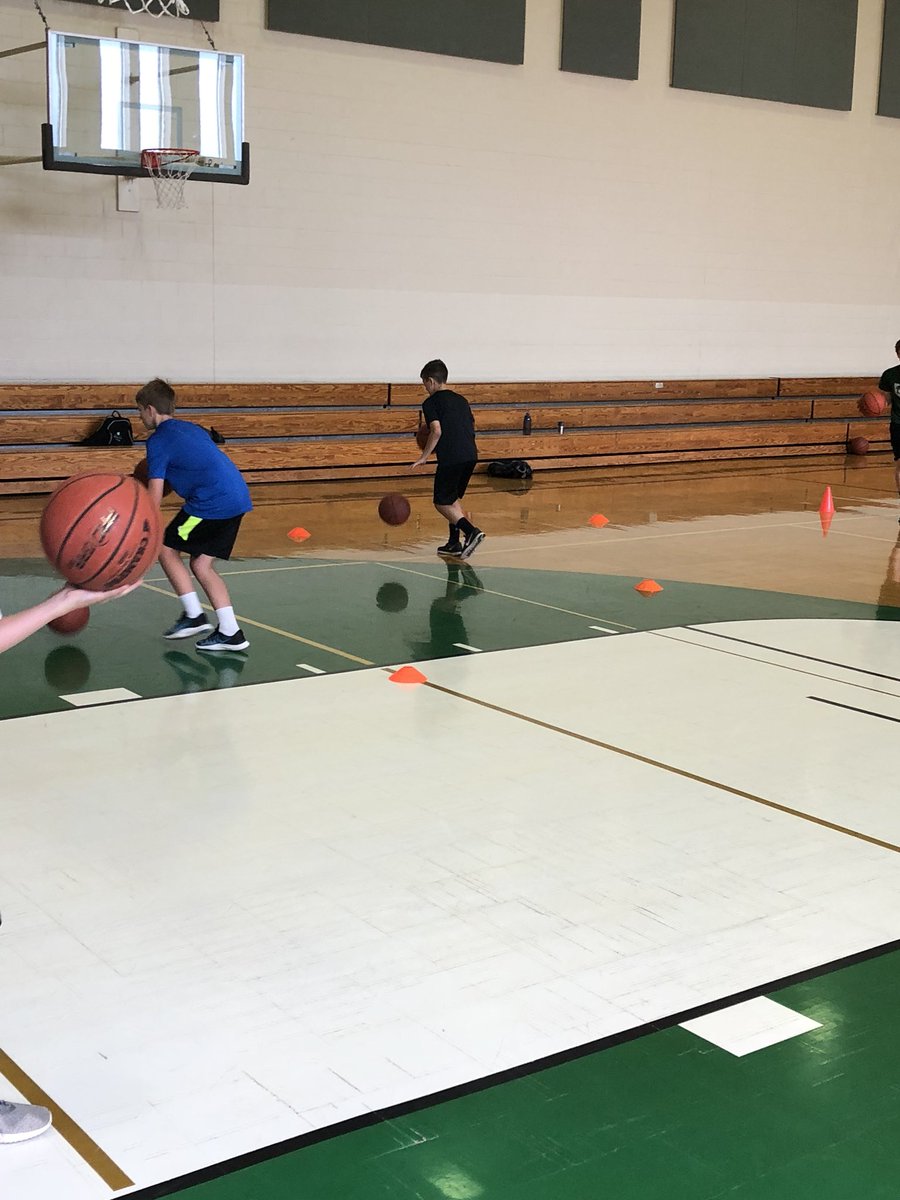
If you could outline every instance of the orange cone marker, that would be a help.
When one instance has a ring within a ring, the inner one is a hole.
[[[297,527],[289,531],[288,536],[296,541],[301,541],[310,537],[310,532],[301,527]]]
[[[831,487],[827,486],[824,493],[819,509],[820,514],[834,514],[835,510]]]
[[[408,665],[400,668],[388,677],[391,682],[405,684],[421,684],[428,681],[424,675],[414,667]]]
[[[634,586],[634,590],[645,596],[649,596],[654,595],[664,590],[657,582],[651,579],[646,579]]]
[[[833,517],[833,512],[821,511],[819,514],[823,537],[826,537],[831,525]]]
[[[606,526],[609,522],[607,518],[602,514],[597,513],[590,517],[588,523],[592,526],[599,528]]]

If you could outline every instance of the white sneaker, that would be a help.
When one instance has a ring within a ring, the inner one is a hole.
[[[52,1120],[50,1111],[44,1107],[0,1100],[0,1144],[20,1142],[38,1136],[50,1127]]]

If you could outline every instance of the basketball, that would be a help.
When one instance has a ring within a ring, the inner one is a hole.
[[[851,454],[856,455],[866,455],[869,449],[869,440],[864,437],[858,436],[850,439],[848,443],[848,449]]]
[[[135,467],[133,473],[133,477],[146,487],[149,483],[148,466],[146,459],[141,459]],[[172,488],[168,481],[164,481],[163,492],[163,496],[167,496],[172,492]]]
[[[421,451],[424,451],[428,438],[429,428],[426,424],[421,424],[416,428],[415,436],[418,447]]]
[[[44,552],[51,564],[72,585],[99,591],[111,590],[138,580],[158,557],[161,540],[159,514],[146,489],[133,476],[110,473],[87,473],[74,476],[59,485],[49,498],[40,521],[40,538]]]
[[[378,514],[382,521],[391,526],[397,526],[406,522],[410,515],[410,505],[406,497],[400,494],[388,494],[382,498],[378,506]]]
[[[858,402],[858,409],[862,415],[872,417],[882,415],[885,411],[887,406],[884,395],[879,389],[873,389],[868,391],[861,396]]]
[[[90,613],[87,607],[76,609],[48,623],[48,628],[54,632],[63,635],[68,635],[76,633],[83,629],[88,624]]]

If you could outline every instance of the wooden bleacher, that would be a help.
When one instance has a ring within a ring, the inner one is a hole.
[[[473,403],[482,465],[499,458],[525,458],[538,470],[635,464],[844,454],[849,437],[866,436],[875,450],[888,448],[887,420],[860,418],[856,398],[877,382],[867,377],[708,380],[553,382],[454,384]],[[376,383],[342,384],[254,384],[178,384],[179,415],[216,429],[227,439],[227,452],[252,482],[383,478],[404,475],[416,453],[413,436],[423,395],[420,385]],[[78,471],[131,470],[143,453],[140,442],[145,436],[133,403],[138,384],[0,384],[0,493],[43,493]],[[75,446],[114,408],[131,417],[137,443],[131,450]],[[521,434],[525,411],[532,417],[532,436]]]

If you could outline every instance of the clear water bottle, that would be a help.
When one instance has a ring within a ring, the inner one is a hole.
[[[563,434],[565,429],[563,421],[558,421],[557,426],[557,430],[558,434]]]
[[[522,434],[526,436],[530,436],[532,431],[532,420],[529,412],[525,413],[522,426]]]

